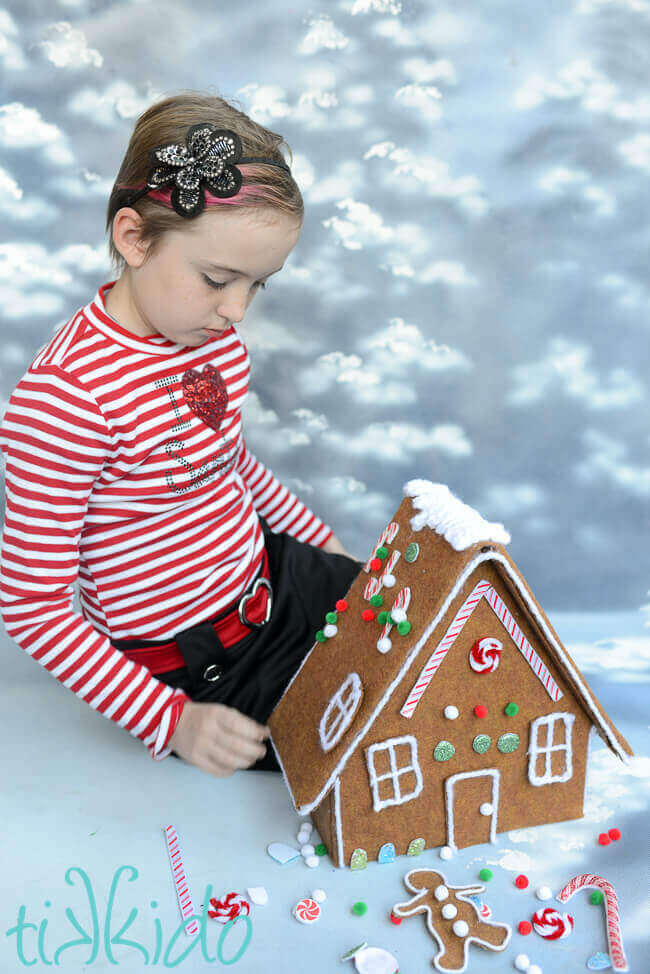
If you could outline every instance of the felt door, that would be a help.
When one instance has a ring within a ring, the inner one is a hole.
[[[446,810],[447,820],[447,843],[450,847],[459,849],[472,845],[495,840],[498,812],[499,788],[499,773],[496,768],[453,775],[445,781]]]

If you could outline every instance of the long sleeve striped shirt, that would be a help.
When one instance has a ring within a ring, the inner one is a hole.
[[[160,760],[172,751],[168,745],[188,696],[181,689],[170,687],[112,645],[111,639],[169,640],[178,632],[216,615],[244,594],[262,563],[264,540],[258,513],[266,519],[270,528],[322,548],[333,532],[248,450],[243,437],[241,409],[249,388],[249,352],[234,326],[198,347],[182,346],[160,335],[141,337],[119,324],[105,309],[105,295],[115,282],[108,282],[44,345],[12,393],[0,427],[0,445],[5,461],[5,511],[0,558],[0,611],[9,636],[68,689],[144,743],[153,759]],[[73,592],[78,582],[80,613],[73,609]]]

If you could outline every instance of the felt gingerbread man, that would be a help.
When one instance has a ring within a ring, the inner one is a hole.
[[[512,931],[510,925],[490,922],[481,917],[478,908],[468,897],[485,891],[485,887],[477,884],[469,886],[452,886],[448,884],[443,874],[431,869],[420,868],[409,871],[404,878],[404,884],[415,894],[408,901],[394,905],[392,913],[398,917],[406,917],[425,912],[427,916],[427,928],[438,943],[440,949],[432,962],[437,970],[444,972],[460,972],[466,969],[470,941],[497,952],[503,950],[509,942]]]

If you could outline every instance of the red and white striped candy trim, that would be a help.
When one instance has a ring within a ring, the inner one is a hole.
[[[222,900],[218,900],[214,897],[210,899],[210,905],[214,908],[208,911],[209,916],[221,923],[227,923],[242,915],[250,915],[250,905],[246,899],[241,895],[235,892],[231,892]]]
[[[400,712],[402,716],[410,718],[449,650],[460,633],[474,610],[482,598],[486,600],[505,627],[533,671],[545,688],[551,699],[557,702],[563,695],[550,673],[523,634],[509,611],[488,580],[480,580],[463,604],[450,625],[445,635],[427,661],[417,678]]]
[[[494,672],[497,668],[499,664],[503,645],[500,640],[493,637],[484,637],[476,641],[469,654],[469,664],[473,671],[480,673],[485,673]]]
[[[394,569],[396,565],[399,560],[401,553],[397,550],[393,550],[387,562],[386,563],[380,579],[383,585],[383,579],[385,575],[390,575],[394,574]]]
[[[400,557],[400,552],[395,549],[391,554],[385,566],[381,576],[378,578],[373,576],[368,581],[364,589],[364,599],[368,600],[380,592],[384,584],[384,576],[393,574],[393,570]]]
[[[384,542],[389,543],[393,541],[399,530],[399,525],[395,522],[390,522],[388,526],[383,531],[364,567],[364,571],[368,572],[371,570],[370,563],[376,555],[377,549],[382,546],[383,546]]]
[[[624,951],[617,896],[613,885],[603,877],[593,874],[580,874],[569,881],[557,896],[558,901],[563,903],[568,901],[576,891],[585,888],[599,889],[604,894],[607,934],[610,960],[615,971],[625,971],[629,969]]]
[[[398,592],[391,611],[397,608],[407,609],[410,603],[411,597],[411,591],[410,587],[405,587]],[[387,622],[384,626],[380,635],[380,639],[386,638],[392,629],[393,623]]]
[[[166,826],[164,830],[172,873],[177,893],[181,914],[184,920],[191,916],[194,912],[190,891],[185,872],[178,834],[176,829],[172,826]],[[185,934],[192,936],[196,935],[200,932],[199,922],[195,919],[184,926]]]
[[[379,593],[382,587],[381,581],[377,578],[373,576],[368,581],[364,589],[364,599],[369,600],[373,596]]]
[[[305,898],[297,903],[293,912],[296,919],[303,923],[312,923],[319,919],[321,913],[321,909],[318,903],[314,900],[310,898]]]
[[[533,927],[538,934],[546,939],[553,940],[564,939],[572,932],[574,923],[573,918],[568,914],[561,914],[552,907],[548,907],[534,913],[532,919]]]

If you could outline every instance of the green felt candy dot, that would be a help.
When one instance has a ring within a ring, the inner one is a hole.
[[[491,744],[491,738],[485,734],[479,734],[474,738],[472,746],[474,751],[479,754],[487,752]]]
[[[600,890],[596,890],[591,893],[590,898],[590,903],[594,905],[600,905],[603,901],[603,894]]]
[[[351,855],[350,868],[353,870],[366,868],[367,864],[367,854],[365,850],[361,848],[356,848]]]
[[[452,743],[445,740],[443,740],[438,742],[434,750],[434,760],[442,762],[450,759],[455,754],[455,749]]]
[[[316,637],[315,635],[316,640],[320,642],[324,642],[327,641],[327,638],[322,630],[320,630],[316,632]]]
[[[375,594],[370,599],[370,604],[376,607],[383,605],[383,597],[379,594]]]
[[[327,613],[325,617],[326,622],[330,624],[335,624],[338,620],[338,616],[336,612],[332,611]]]
[[[412,563],[418,558],[419,554],[419,545],[414,542],[409,543],[406,549],[404,557],[407,563]]]
[[[505,714],[509,716],[514,716],[518,713],[519,709],[518,705],[513,702],[509,702],[504,709]]]
[[[362,916],[367,912],[367,904],[362,901],[358,901],[352,906],[352,911],[355,915]]]
[[[520,744],[520,738],[516,733],[508,732],[500,736],[497,742],[497,749],[502,753],[507,754],[516,751]]]
[[[387,622],[388,616],[388,612],[384,610],[378,614],[376,618],[378,623],[383,626]]]
[[[407,855],[411,856],[415,856],[420,855],[423,851],[425,846],[425,842],[424,838],[417,838],[412,840],[411,841],[407,851]]]
[[[487,868],[482,868],[479,873],[479,878],[484,881],[488,881],[492,878],[493,874],[491,870]]]
[[[398,631],[401,635],[405,635],[409,633],[411,629],[411,623],[407,620],[403,620],[398,623],[397,627]]]
[[[324,843],[319,843],[315,848],[315,854],[320,857],[327,855],[327,849]]]
[[[382,559],[386,558],[388,555],[388,551],[386,547],[382,546],[379,546],[376,552],[376,557],[378,557]]]

